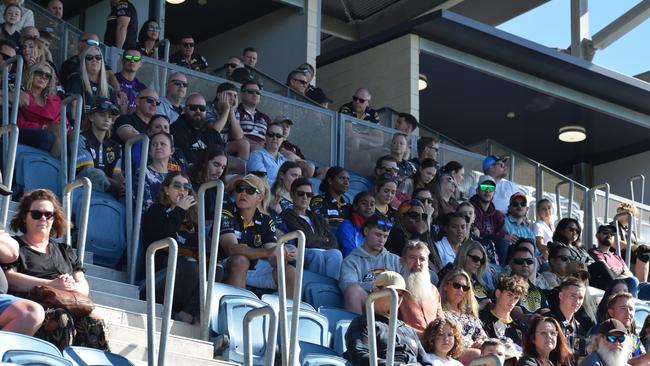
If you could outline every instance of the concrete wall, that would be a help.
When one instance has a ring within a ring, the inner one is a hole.
[[[316,5],[317,0],[307,0],[307,10],[302,10],[289,7],[284,7],[264,16],[198,44],[196,51],[208,59],[211,66],[220,67],[230,55],[240,56],[243,49],[248,46],[256,48],[258,52],[258,59],[257,68],[284,83],[289,72],[303,62],[310,60],[313,65],[315,58],[318,41],[317,30],[321,27],[317,24],[318,16]]]
[[[372,94],[371,106],[377,109],[384,107],[389,107],[400,112],[408,112],[419,118],[419,94],[417,84],[419,72],[419,37],[415,35],[407,35],[324,66],[317,69],[318,84],[334,102],[330,107],[335,110],[349,101],[358,87],[367,87]]]
[[[650,161],[650,150],[642,153],[634,155],[621,159],[598,165],[593,168],[594,185],[600,184],[606,182],[610,184],[611,193],[625,197],[630,198],[629,178],[634,175],[643,174],[647,179],[645,186],[645,204],[650,204],[650,167],[647,162]],[[637,201],[640,199],[640,183],[638,180],[635,184],[635,197]]]

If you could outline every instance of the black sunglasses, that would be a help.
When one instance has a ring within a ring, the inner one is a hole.
[[[604,230],[599,232],[600,234],[604,234],[608,236],[615,236],[615,233],[611,231],[607,230]]]
[[[186,88],[188,87],[188,83],[180,80],[172,80],[171,83],[176,86],[181,86]]]
[[[471,259],[473,262],[478,263],[480,262],[482,264],[486,262],[485,258],[484,257],[480,257],[475,255],[467,254],[467,257]]]
[[[464,285],[461,284],[456,282],[452,282],[452,284],[453,288],[457,289],[461,289],[465,292],[469,291],[470,290],[470,286]]]
[[[312,193],[314,192],[297,191],[295,191],[295,194],[299,197],[303,197],[312,198],[314,194]]]
[[[529,265],[533,265],[534,262],[532,258],[514,258],[513,261],[514,264],[519,265],[525,265],[523,264]]]
[[[102,61],[103,59],[102,55],[86,55],[85,58],[86,61],[90,61],[94,60],[98,61]]]
[[[148,103],[153,105],[158,106],[160,105],[160,101],[159,101],[152,97],[148,96],[141,96],[143,97],[139,97],[139,99],[143,99]]]
[[[237,68],[238,66],[238,64],[234,63],[225,63],[224,66],[226,67],[233,68]]]
[[[355,101],[360,103],[364,103],[368,100],[366,99],[361,98],[354,96],[352,97],[353,101]]]
[[[258,194],[262,193],[258,190],[259,189],[247,185],[241,184],[242,185],[238,185],[235,190],[237,194],[244,192],[249,195]]]
[[[48,72],[41,70],[36,70],[33,72],[33,76],[37,76],[47,80],[49,80],[52,78],[52,74]]]
[[[284,137],[283,134],[278,133],[276,134],[269,132],[265,135],[267,136],[265,137],[272,138],[280,139]]]
[[[192,188],[191,184],[188,183],[172,182],[171,186],[176,189],[182,189],[189,192],[190,190],[191,192]]]
[[[29,212],[32,219],[35,220],[39,220],[43,217],[44,217],[48,220],[52,219],[54,216],[54,212],[52,211],[44,211],[34,210],[30,210]]]
[[[246,89],[242,91],[245,93],[257,95],[261,95],[261,92],[258,90],[250,89]]]
[[[405,215],[407,218],[416,221],[425,221],[428,219],[428,215],[426,213],[408,212]]]
[[[511,202],[511,206],[516,207],[526,207],[527,205],[527,203],[523,201],[513,201],[515,202]]]
[[[191,105],[187,105],[187,107],[190,111],[195,112],[197,111],[204,112],[206,111],[206,107],[205,105],[201,105],[189,104]]]
[[[183,47],[188,48],[192,48],[196,45],[193,43],[183,43]]]
[[[431,204],[433,203],[433,199],[431,198],[415,198],[425,204]]]

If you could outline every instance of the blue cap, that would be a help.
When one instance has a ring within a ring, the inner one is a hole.
[[[484,172],[487,172],[492,165],[499,161],[503,161],[503,162],[507,161],[508,157],[498,157],[493,155],[489,155],[483,160],[482,167]]]

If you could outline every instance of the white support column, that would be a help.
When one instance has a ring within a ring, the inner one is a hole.
[[[588,0],[571,0],[571,55],[581,58],[586,59],[587,56],[583,41],[589,38],[588,3]]]

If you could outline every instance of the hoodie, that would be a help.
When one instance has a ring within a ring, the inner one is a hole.
[[[479,229],[481,238],[496,240],[504,238],[507,233],[505,229],[505,215],[496,209],[494,203],[491,202],[486,212],[482,210],[477,194],[470,198],[470,203],[474,206],[476,218],[475,219],[475,226]]]
[[[394,271],[399,273],[401,269],[400,257],[384,249],[376,256],[371,255],[360,246],[351,251],[349,255],[344,258],[341,269],[339,282],[339,286],[342,292],[349,286],[353,284],[360,285],[368,294],[372,289],[372,284],[376,276],[385,271]]]

